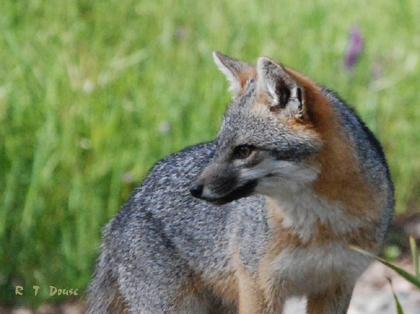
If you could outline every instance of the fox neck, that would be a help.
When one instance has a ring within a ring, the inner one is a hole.
[[[346,234],[361,227],[364,223],[362,219],[358,217],[350,217],[346,214],[347,210],[344,205],[338,202],[328,200],[318,195],[311,190],[307,190],[298,194],[294,193],[289,194],[287,198],[283,193],[279,198],[269,197],[269,216],[280,218],[274,221],[282,224],[282,228],[292,229],[298,236],[303,243],[309,242],[318,236],[319,228],[328,228],[332,232],[331,236],[338,236]]]

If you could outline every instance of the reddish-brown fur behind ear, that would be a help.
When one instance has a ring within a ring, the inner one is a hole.
[[[239,92],[237,96],[238,96],[242,95],[245,91],[246,87],[246,83],[250,80],[255,79],[257,76],[257,72],[255,68],[252,68],[247,71],[243,73],[241,73],[238,79],[240,83],[240,88]]]
[[[320,168],[320,175],[314,185],[314,190],[317,194],[326,198],[332,201],[337,201],[347,205],[348,210],[347,214],[353,216],[358,216],[362,215],[368,219],[377,220],[381,214],[380,208],[383,208],[384,204],[380,204],[375,200],[382,199],[386,197],[373,198],[370,196],[376,193],[361,173],[355,145],[346,134],[343,128],[343,122],[326,97],[321,87],[305,76],[291,69],[287,69],[289,73],[293,76],[299,86],[303,88],[305,92],[305,105],[308,118],[306,122],[310,124],[319,136],[324,146],[318,154],[317,163]]]

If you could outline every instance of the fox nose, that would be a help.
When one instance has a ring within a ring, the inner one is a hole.
[[[204,186],[203,184],[200,184],[196,185],[190,188],[190,192],[193,197],[197,197],[198,198],[202,196]]]

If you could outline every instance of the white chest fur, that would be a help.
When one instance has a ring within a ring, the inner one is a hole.
[[[278,211],[283,218],[282,224],[284,228],[291,228],[299,237],[305,244],[314,237],[317,224],[323,224],[328,226],[334,235],[342,235],[348,233],[361,227],[365,222],[362,217],[350,216],[345,212],[344,205],[339,202],[329,201],[317,195],[309,189],[307,191],[299,193],[290,193],[286,195],[283,192],[280,196],[281,199],[272,199],[270,211]]]
[[[279,283],[282,283],[282,290],[290,296],[304,296],[308,294],[316,294],[322,292],[331,287],[344,282],[349,284],[354,283],[357,279],[368,267],[371,261],[355,251],[338,243],[332,243],[328,245],[318,246],[313,246],[306,248],[302,248],[288,249],[283,251],[277,256],[273,262],[273,272]]]
[[[309,190],[305,193],[282,195],[282,199],[271,199],[270,211],[273,216],[282,217],[282,220],[268,219],[271,224],[281,223],[283,231],[289,229],[298,236],[303,245],[288,247],[280,252],[272,262],[272,270],[276,281],[282,284],[282,291],[287,290],[288,296],[301,296],[320,293],[329,287],[336,286],[341,282],[354,283],[372,261],[350,248],[345,235],[355,231],[366,223],[362,217],[349,217],[345,212],[343,205],[338,202],[329,202]],[[314,239],[321,236],[316,232],[319,224],[326,225],[332,234],[326,234],[324,239]],[[272,211],[280,211],[275,213]]]

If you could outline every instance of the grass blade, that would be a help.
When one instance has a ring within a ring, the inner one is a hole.
[[[402,307],[397,296],[393,287],[392,280],[389,278],[387,278],[391,286],[391,287],[394,297],[396,303],[397,311],[398,314],[404,314]]]
[[[392,269],[400,275],[420,289],[420,279],[400,268],[386,261],[371,253],[360,248],[354,246],[350,246],[352,249],[366,256],[368,256],[377,260]]]
[[[413,263],[415,268],[415,273],[417,278],[420,279],[419,264],[418,253],[418,249],[416,243],[416,242],[413,236],[410,236],[410,245],[413,259]]]

